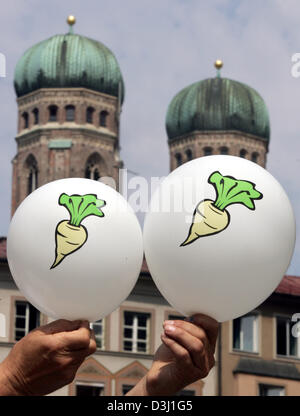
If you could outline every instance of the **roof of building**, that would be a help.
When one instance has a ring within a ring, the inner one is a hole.
[[[21,96],[41,88],[78,87],[82,87],[101,92],[118,97],[121,93],[121,98],[123,101],[124,93],[124,85],[122,75],[117,61],[112,51],[100,42],[77,34],[71,30],[66,34],[59,34],[38,43],[27,50],[18,62],[15,69],[14,83],[17,96]]]
[[[287,275],[286,274],[274,292],[279,294],[283,294],[295,296],[300,296],[300,277]],[[0,262],[7,262],[6,244],[7,241],[6,237],[0,237]],[[141,269],[141,273],[146,274],[150,274],[147,263],[144,257]]]
[[[282,378],[285,379],[300,380],[300,373],[294,363],[286,363],[271,361],[264,360],[259,358],[249,358],[241,357],[236,367],[233,371],[234,374],[239,373],[249,374],[270,377]]]
[[[144,256],[141,270],[142,273],[145,273],[150,274],[147,263],[145,258]]]
[[[296,296],[300,296],[300,277],[287,275],[284,277],[275,291],[276,293]]]
[[[172,100],[168,108],[166,119],[166,128],[169,140],[197,131],[238,131],[253,135],[268,141],[270,137],[270,128],[268,111],[265,103],[259,93],[249,86],[243,83],[229,79],[217,76],[194,83],[180,91]]]

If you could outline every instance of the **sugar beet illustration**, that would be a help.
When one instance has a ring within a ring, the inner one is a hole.
[[[230,214],[225,208],[233,204],[242,204],[251,210],[255,210],[254,200],[262,199],[264,195],[255,189],[255,184],[249,181],[242,180],[238,180],[230,176],[224,176],[219,173],[221,172],[216,171],[211,174],[207,182],[214,186],[216,193],[216,200],[205,199],[198,203],[194,212],[192,223],[190,227],[188,236],[181,246],[185,246],[202,237],[213,235],[225,230],[228,226],[230,222]]]
[[[96,195],[92,194],[80,195],[68,195],[64,193],[60,195],[58,202],[60,205],[65,206],[70,215],[70,220],[63,220],[57,224],[55,232],[55,240],[56,244],[55,253],[55,260],[50,269],[52,269],[59,265],[64,259],[67,256],[80,249],[85,243],[88,237],[88,232],[85,226],[80,223],[87,217],[93,215],[100,217],[104,217],[104,214],[100,208],[103,207],[107,204],[104,200],[98,199]]]

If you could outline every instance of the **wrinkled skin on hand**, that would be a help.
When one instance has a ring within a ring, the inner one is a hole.
[[[32,331],[18,342],[14,346],[7,357],[0,365],[0,395],[46,395],[72,382],[79,367],[87,356],[96,351],[96,344],[93,332],[90,330],[88,321],[76,321],[58,320],[46,325],[38,328]]]
[[[171,321],[165,321],[163,326],[164,330],[161,337],[163,343],[156,352],[152,366],[147,374],[127,395],[171,395],[175,394],[187,386],[207,376],[215,363],[214,356],[219,325],[215,320],[207,316],[198,314],[193,316],[192,322],[179,320]]]

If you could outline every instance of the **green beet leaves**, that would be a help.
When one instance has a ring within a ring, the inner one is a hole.
[[[244,205],[253,211],[255,208],[254,200],[260,199],[264,196],[260,192],[255,189],[255,185],[251,182],[243,180],[238,180],[232,177],[228,176],[224,176],[217,172],[213,172],[207,181],[213,185],[216,191],[217,197],[216,201],[214,202],[214,206],[218,208],[219,210],[224,211],[227,206],[233,204],[239,203]]]
[[[84,218],[93,215],[100,217],[104,217],[104,214],[100,208],[105,206],[106,202],[104,200],[98,199],[96,195],[92,194],[80,195],[73,195],[61,194],[59,199],[58,204],[66,207],[70,214],[70,224],[79,227]]]

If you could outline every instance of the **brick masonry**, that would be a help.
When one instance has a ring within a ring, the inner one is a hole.
[[[98,154],[99,164],[98,168],[101,176],[110,176],[114,178],[118,187],[118,172],[122,164],[119,157],[119,107],[118,98],[82,88],[61,88],[59,89],[40,89],[22,97],[18,98],[18,134],[16,138],[17,146],[17,154],[13,160],[12,209],[12,216],[18,206],[27,195],[28,191],[28,179],[30,171],[29,158],[33,156],[37,162],[38,178],[38,187],[51,181],[68,177],[85,177],[86,164],[89,157],[94,153]],[[71,148],[49,149],[49,142],[54,139],[72,140]],[[75,105],[75,121],[66,121],[66,105]],[[58,108],[56,121],[49,121],[49,108],[52,104]],[[106,127],[100,126],[100,114],[103,110],[108,113]],[[94,108],[92,123],[86,123],[86,112],[88,107]],[[39,119],[38,125],[34,123],[34,109],[38,109]],[[28,113],[28,127],[26,128],[24,117],[24,113]]]
[[[206,155],[204,149],[208,147],[212,149],[212,155],[220,154],[221,150],[221,147],[228,147],[228,155],[240,156],[240,152],[243,148],[246,152],[245,158],[251,160],[252,154],[257,152],[257,163],[264,168],[266,165],[266,157],[268,150],[268,145],[267,141],[252,135],[236,131],[214,131],[200,132],[195,131],[195,132],[170,140],[169,139],[170,159],[170,171],[174,170],[177,166],[176,154],[181,154],[183,164],[188,160],[186,154],[187,150],[192,151],[192,159]]]

